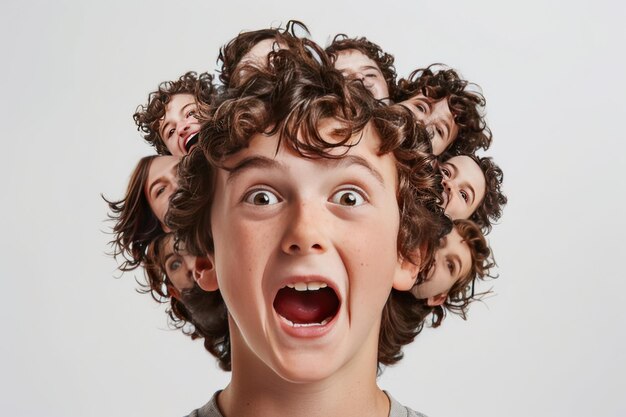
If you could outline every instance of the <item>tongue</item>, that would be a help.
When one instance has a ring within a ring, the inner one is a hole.
[[[315,291],[297,291],[291,288],[285,287],[279,291],[274,301],[274,307],[277,313],[294,323],[302,324],[305,323],[320,323],[325,319],[336,314],[339,302],[336,295],[333,290],[329,288],[325,288]]]

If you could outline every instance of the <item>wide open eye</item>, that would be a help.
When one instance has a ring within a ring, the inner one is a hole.
[[[359,191],[355,189],[345,189],[337,192],[332,195],[329,201],[335,204],[346,206],[359,206],[365,203],[365,199]]]
[[[253,190],[246,195],[244,199],[245,202],[250,204],[257,205],[271,205],[279,203],[280,199],[273,192],[266,190]]]
[[[169,267],[168,269],[173,272],[177,271],[182,265],[182,264],[181,260],[177,259],[176,259],[171,262],[170,263],[168,267]]]

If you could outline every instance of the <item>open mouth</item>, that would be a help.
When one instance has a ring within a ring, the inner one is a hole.
[[[194,145],[197,144],[199,136],[199,132],[196,132],[188,137],[186,140],[184,147],[185,147],[186,152],[189,152]]]
[[[339,298],[333,289],[328,287],[326,283],[318,282],[297,282],[299,283],[289,284],[278,291],[273,304],[275,311],[293,327],[323,326],[330,322],[338,312],[340,304]]]

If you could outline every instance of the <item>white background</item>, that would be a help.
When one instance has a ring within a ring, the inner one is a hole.
[[[187,70],[214,71],[218,47],[244,29],[260,29],[296,18],[308,24],[314,39],[325,45],[335,32],[367,36],[395,55],[400,76],[432,62],[445,62],[482,87],[487,100],[488,120],[495,137],[490,153],[503,168],[509,202],[502,221],[490,235],[501,277],[492,283],[496,296],[472,307],[468,322],[449,318],[441,329],[427,329],[406,351],[406,359],[384,373],[379,384],[404,403],[433,417],[462,416],[624,416],[625,359],[624,310],[626,293],[624,196],[626,95],[625,32],[626,7],[622,1],[444,1],[346,2],[240,1],[32,1],[4,0],[0,7],[0,86],[1,270],[0,414],[7,416],[181,416],[203,403],[229,380],[200,345],[167,328],[164,311],[146,295],[136,294],[133,274],[114,279],[116,264],[106,254],[106,207],[99,194],[120,198],[136,160],[152,151],[141,139],[130,116],[159,82],[176,78]]]

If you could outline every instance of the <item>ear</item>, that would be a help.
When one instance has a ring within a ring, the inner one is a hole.
[[[196,257],[194,272],[194,278],[199,287],[206,291],[216,291],[218,288],[217,277],[212,256],[205,257]]]
[[[421,253],[418,249],[413,257],[414,262],[401,256],[399,256],[398,263],[393,283],[393,288],[400,291],[409,291],[414,285],[421,267]]]
[[[448,296],[448,292],[445,292],[428,298],[427,301],[427,305],[431,307],[439,306],[443,304],[446,300]]]

